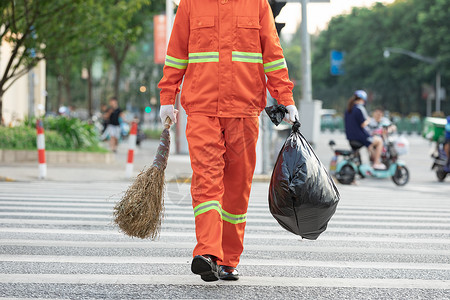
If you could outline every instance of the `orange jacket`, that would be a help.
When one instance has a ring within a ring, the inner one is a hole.
[[[221,117],[239,117],[258,116],[266,104],[266,87],[279,104],[288,105],[294,104],[292,92],[293,84],[289,79],[287,67],[274,23],[272,12],[267,0],[181,0],[177,12],[167,51],[163,77],[159,83],[161,105],[174,104],[176,95],[179,91],[184,76],[181,99],[181,103],[187,113]]]

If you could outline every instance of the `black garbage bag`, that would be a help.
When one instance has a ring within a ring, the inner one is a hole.
[[[329,221],[335,212],[340,196],[336,186],[327,171],[326,167],[322,164],[305,138],[299,131],[300,124],[297,120],[293,125],[291,133],[285,142],[279,154],[273,170],[269,188],[269,203],[270,211],[274,217],[283,228],[306,239],[310,239],[315,240],[327,227]],[[272,107],[272,111],[281,114],[283,109],[276,110]]]

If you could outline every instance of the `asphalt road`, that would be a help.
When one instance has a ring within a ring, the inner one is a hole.
[[[417,173],[418,166],[411,167],[414,175],[410,184],[400,188],[388,180],[365,179],[352,186],[339,185],[341,200],[327,230],[315,241],[303,240],[281,228],[269,213],[267,201],[267,183],[255,183],[252,190],[245,241],[245,248],[239,270],[242,276],[239,281],[206,283],[190,272],[191,253],[195,243],[193,212],[190,205],[189,184],[168,183],[165,207],[166,214],[160,238],[156,241],[133,239],[122,234],[112,225],[112,209],[129,182],[60,182],[56,181],[0,182],[0,297],[16,299],[44,298],[55,299],[450,299],[450,229],[449,182],[438,183],[430,170]]]

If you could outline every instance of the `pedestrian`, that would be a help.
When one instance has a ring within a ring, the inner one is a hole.
[[[365,146],[369,149],[369,153],[373,155],[373,169],[385,170],[386,166],[381,161],[381,156],[383,148],[383,141],[381,137],[376,135],[371,136],[367,128],[370,121],[370,119],[365,108],[365,104],[367,100],[367,93],[363,90],[356,90],[348,101],[345,113],[345,128],[346,136],[351,145],[356,142]]]
[[[163,77],[159,83],[161,108],[160,115],[163,123],[167,117],[176,123],[177,111],[173,105],[184,75],[181,103],[188,116],[186,134],[193,173],[191,187],[192,202],[194,211],[197,243],[194,249],[191,270],[205,281],[226,280],[237,280],[239,275],[236,269],[242,252],[249,196],[256,159],[256,147],[259,125],[259,115],[266,105],[266,87],[276,100],[287,107],[286,121],[292,123],[299,117],[292,95],[293,84],[289,79],[286,64],[275,26],[272,12],[267,0],[238,1],[234,0],[204,1],[200,0],[180,0],[167,51]]]
[[[109,114],[109,118],[105,132],[102,135],[106,137],[109,136],[110,146],[111,151],[117,152],[118,143],[121,136],[121,127],[120,125],[123,119],[123,113],[119,106],[118,101],[116,97],[111,97],[109,100],[110,111]]]

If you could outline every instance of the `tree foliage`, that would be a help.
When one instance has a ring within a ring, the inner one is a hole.
[[[164,5],[164,0],[136,0],[132,1],[120,0],[38,0],[2,0],[0,4],[0,38],[8,43],[12,49],[10,58],[0,76],[0,118],[2,109],[2,97],[6,90],[21,76],[25,74],[41,60],[46,59],[49,71],[56,77],[60,89],[64,89],[69,103],[73,87],[74,76],[79,77],[83,66],[88,72],[88,88],[93,89],[90,74],[93,62],[98,55],[103,55],[113,60],[116,71],[116,77],[114,85],[118,88],[120,79],[120,70],[129,49],[141,36],[145,29],[146,18],[150,19],[155,11],[160,12]],[[89,91],[88,98],[92,97]]]
[[[342,112],[345,103],[355,89],[366,89],[370,96],[369,106],[380,106],[392,111],[408,114],[412,112],[419,112],[425,115],[425,102],[422,98],[422,84],[434,85],[434,80],[437,66],[428,64],[405,55],[393,53],[387,58],[383,57],[384,48],[389,47],[401,48],[425,56],[438,58],[442,76],[442,85],[449,90],[450,71],[450,25],[448,21],[450,16],[450,0],[425,1],[415,0],[399,0],[388,6],[378,3],[371,8],[354,8],[350,14],[338,16],[331,20],[327,30],[321,32],[315,41],[312,60],[313,86],[314,98],[324,100],[324,106],[335,108]],[[344,75],[334,76],[330,74],[330,50],[336,50],[345,52]],[[444,108],[450,108],[447,103]]]

